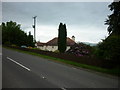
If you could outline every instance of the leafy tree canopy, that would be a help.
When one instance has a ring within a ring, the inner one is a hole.
[[[112,12],[113,10],[113,13],[112,14],[107,17],[109,18],[105,21],[106,23],[104,24],[109,25],[108,30],[109,34],[111,34],[120,35],[120,0],[119,2],[115,2],[111,3],[108,7],[109,7]]]
[[[1,26],[2,26],[2,44],[4,44],[9,45],[14,44],[18,46],[24,45],[29,46],[34,46],[33,40],[33,36],[29,34],[28,36],[24,31],[21,30],[20,25],[20,24],[15,23],[17,22],[9,21],[11,22],[7,22],[5,23],[3,22]]]
[[[116,65],[119,61],[120,59],[120,0],[119,2],[115,2],[111,3],[108,7],[109,7],[112,12],[113,10],[113,13],[107,17],[109,18],[107,19],[105,24],[110,26],[108,28],[109,35],[108,37],[104,39],[101,43],[98,44],[98,52],[97,50],[98,56],[99,56],[105,59],[114,61],[115,63],[116,61]]]

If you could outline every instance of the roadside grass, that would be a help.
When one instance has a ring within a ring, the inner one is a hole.
[[[54,61],[60,62],[66,64],[78,67],[88,69],[89,71],[89,69],[94,71],[108,74],[118,76],[120,76],[120,72],[119,68],[110,69],[102,68],[90,65],[83,64],[75,62],[68,60],[61,59],[57,58],[44,55],[39,54],[37,53],[26,51],[21,50],[13,48],[5,47],[5,46],[3,47],[9,49],[24,53],[36,56],[40,57]]]

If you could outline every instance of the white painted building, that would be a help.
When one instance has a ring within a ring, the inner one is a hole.
[[[38,42],[37,43],[37,48],[40,48],[42,50],[51,51],[55,52],[54,51],[58,50],[58,44],[57,46],[58,38],[56,37],[46,43]],[[75,37],[73,35],[71,40],[68,36],[67,39],[67,46],[66,51],[71,48],[70,47],[70,46],[75,44]]]

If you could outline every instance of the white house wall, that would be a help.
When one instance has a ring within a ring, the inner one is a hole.
[[[58,50],[58,46],[38,46],[36,47],[42,50],[49,51],[53,51],[53,52],[57,50]],[[70,47],[70,46],[67,46],[66,51],[71,48]]]

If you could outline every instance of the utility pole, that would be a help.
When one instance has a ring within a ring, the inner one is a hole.
[[[33,18],[34,24],[33,26],[34,30],[34,42],[36,42],[36,32],[35,34],[36,30],[36,17],[38,16],[34,16]]]

